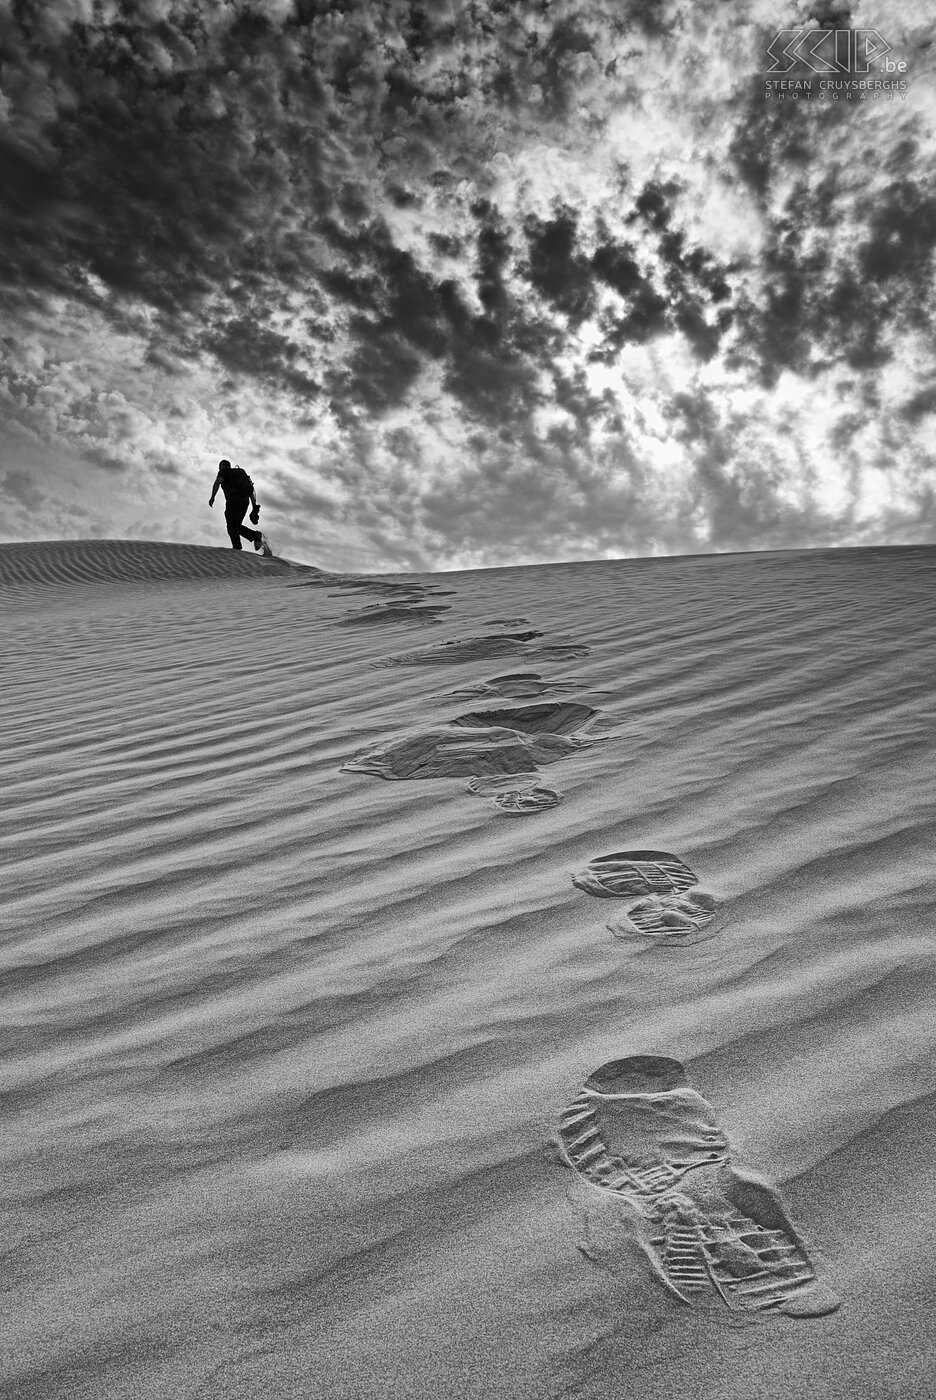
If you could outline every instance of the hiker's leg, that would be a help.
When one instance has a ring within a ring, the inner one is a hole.
[[[260,532],[242,525],[250,505],[250,501],[246,500],[242,503],[238,503],[236,507],[236,533],[239,541],[235,547],[240,548],[239,540],[243,538],[253,543],[260,539]]]
[[[226,525],[233,548],[239,551],[242,547],[240,537],[242,533],[241,527],[247,508],[247,504],[231,503],[226,507],[225,516]]]

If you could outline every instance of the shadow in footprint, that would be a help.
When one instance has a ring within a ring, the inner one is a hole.
[[[341,591],[327,595],[331,597],[341,597],[351,593],[367,593],[381,595],[399,602],[408,601],[420,601],[430,596],[454,596],[455,590],[435,588],[428,585],[364,579],[356,576],[332,576],[327,579],[328,583],[338,587]]]
[[[498,773],[509,774],[537,771],[537,760],[545,757],[533,745],[511,730],[497,729],[478,731],[477,738],[467,739],[464,732],[448,727],[442,727],[415,734],[405,735],[378,742],[342,764],[341,771],[363,773],[391,780],[403,780],[460,777]]]
[[[625,898],[649,894],[678,893],[698,883],[697,877],[678,857],[666,852],[647,850],[617,852],[594,858],[582,872],[574,873],[571,879],[574,885],[590,895],[606,898]]]
[[[333,598],[344,597],[350,594],[368,594],[389,597],[400,602],[405,599],[420,601],[429,596],[454,596],[456,590],[439,588],[426,584],[375,579],[363,576],[332,573],[303,565],[292,565],[294,569],[310,575],[293,587],[327,587],[339,590],[326,595]]]
[[[495,727],[475,729],[446,726],[378,741],[343,764],[342,771],[364,773],[388,779],[418,779],[536,773],[540,764],[548,764],[589,745],[589,739],[557,734],[523,734],[508,728]]]
[[[373,661],[371,665],[376,667],[395,666],[441,665],[458,664],[506,656],[535,658],[545,660],[562,660],[582,658],[588,654],[589,648],[583,645],[548,644],[529,645],[544,634],[533,630],[508,634],[493,634],[447,641],[436,646]]]
[[[519,774],[486,775],[472,778],[467,785],[466,789],[471,795],[479,797],[494,797],[508,791],[524,791],[537,785],[537,777],[534,772],[526,776]]]
[[[708,939],[716,933],[717,902],[711,895],[694,890],[681,895],[653,895],[629,907],[624,920],[606,925],[616,938],[625,938],[637,933],[663,947],[685,947]]]
[[[492,798],[495,806],[506,815],[515,816],[532,815],[559,805],[561,798],[557,792],[539,785],[535,774],[526,775],[506,774],[473,778],[467,785],[467,791],[474,796]]]
[[[369,605],[360,611],[348,615],[337,622],[337,626],[380,625],[409,622],[425,623],[435,624],[438,620],[438,614],[451,610],[451,605],[417,603],[412,605],[398,601],[393,603]]]
[[[381,740],[342,764],[343,771],[366,773],[389,779],[405,779],[535,773],[539,765],[551,763],[594,742],[589,736],[570,734],[596,713],[590,706],[564,704],[540,705],[465,714],[440,727]]]
[[[571,680],[545,680],[538,672],[517,672],[491,678],[487,681],[448,693],[453,697],[473,698],[487,696],[510,698],[533,698],[541,695],[574,692],[583,688],[581,684]]]
[[[457,717],[450,722],[455,726],[470,728],[487,728],[493,726],[502,726],[526,733],[537,734],[569,734],[579,729],[598,712],[592,707],[578,702],[556,702],[536,705],[473,711]]]
[[[542,811],[551,809],[559,805],[560,797],[557,791],[540,786],[536,786],[522,790],[507,790],[495,796],[493,800],[494,806],[506,815],[514,817],[534,815]]]
[[[560,1117],[559,1138],[565,1161],[607,1201],[617,1201],[655,1273],[681,1302],[752,1314],[776,1312],[795,1317],[817,1317],[835,1311],[841,1298],[817,1276],[816,1270],[777,1193],[763,1180],[733,1167],[728,1142],[709,1103],[689,1087],[682,1064],[665,1057],[635,1056],[606,1063],[586,1079],[583,1089]],[[589,1255],[601,1258],[600,1240]]]

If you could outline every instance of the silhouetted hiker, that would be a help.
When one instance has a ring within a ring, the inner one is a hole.
[[[267,555],[273,553],[261,531],[244,528],[243,523],[248,507],[252,505],[250,518],[253,525],[259,524],[259,509],[252,480],[240,466],[234,467],[224,458],[220,463],[209,501],[209,506],[213,506],[219,485],[225,497],[225,516],[226,526],[234,549],[241,550],[241,537],[251,540],[255,549]]]

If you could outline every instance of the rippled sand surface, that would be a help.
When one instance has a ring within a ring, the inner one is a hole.
[[[936,1298],[936,933],[936,549],[918,547],[572,564],[391,580],[355,579],[201,547],[99,541],[0,546],[2,939],[3,1393],[16,1400],[278,1400],[459,1397],[779,1400],[927,1396],[936,1365],[932,1311]],[[508,711],[536,705],[525,726]]]

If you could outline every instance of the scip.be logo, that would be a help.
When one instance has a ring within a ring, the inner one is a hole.
[[[786,77],[797,76],[805,77],[811,74],[832,75],[869,73],[874,63],[876,71],[889,72],[905,71],[907,66],[887,59],[892,46],[874,29],[786,29],[780,31],[767,47],[767,54],[773,63],[767,74]]]

